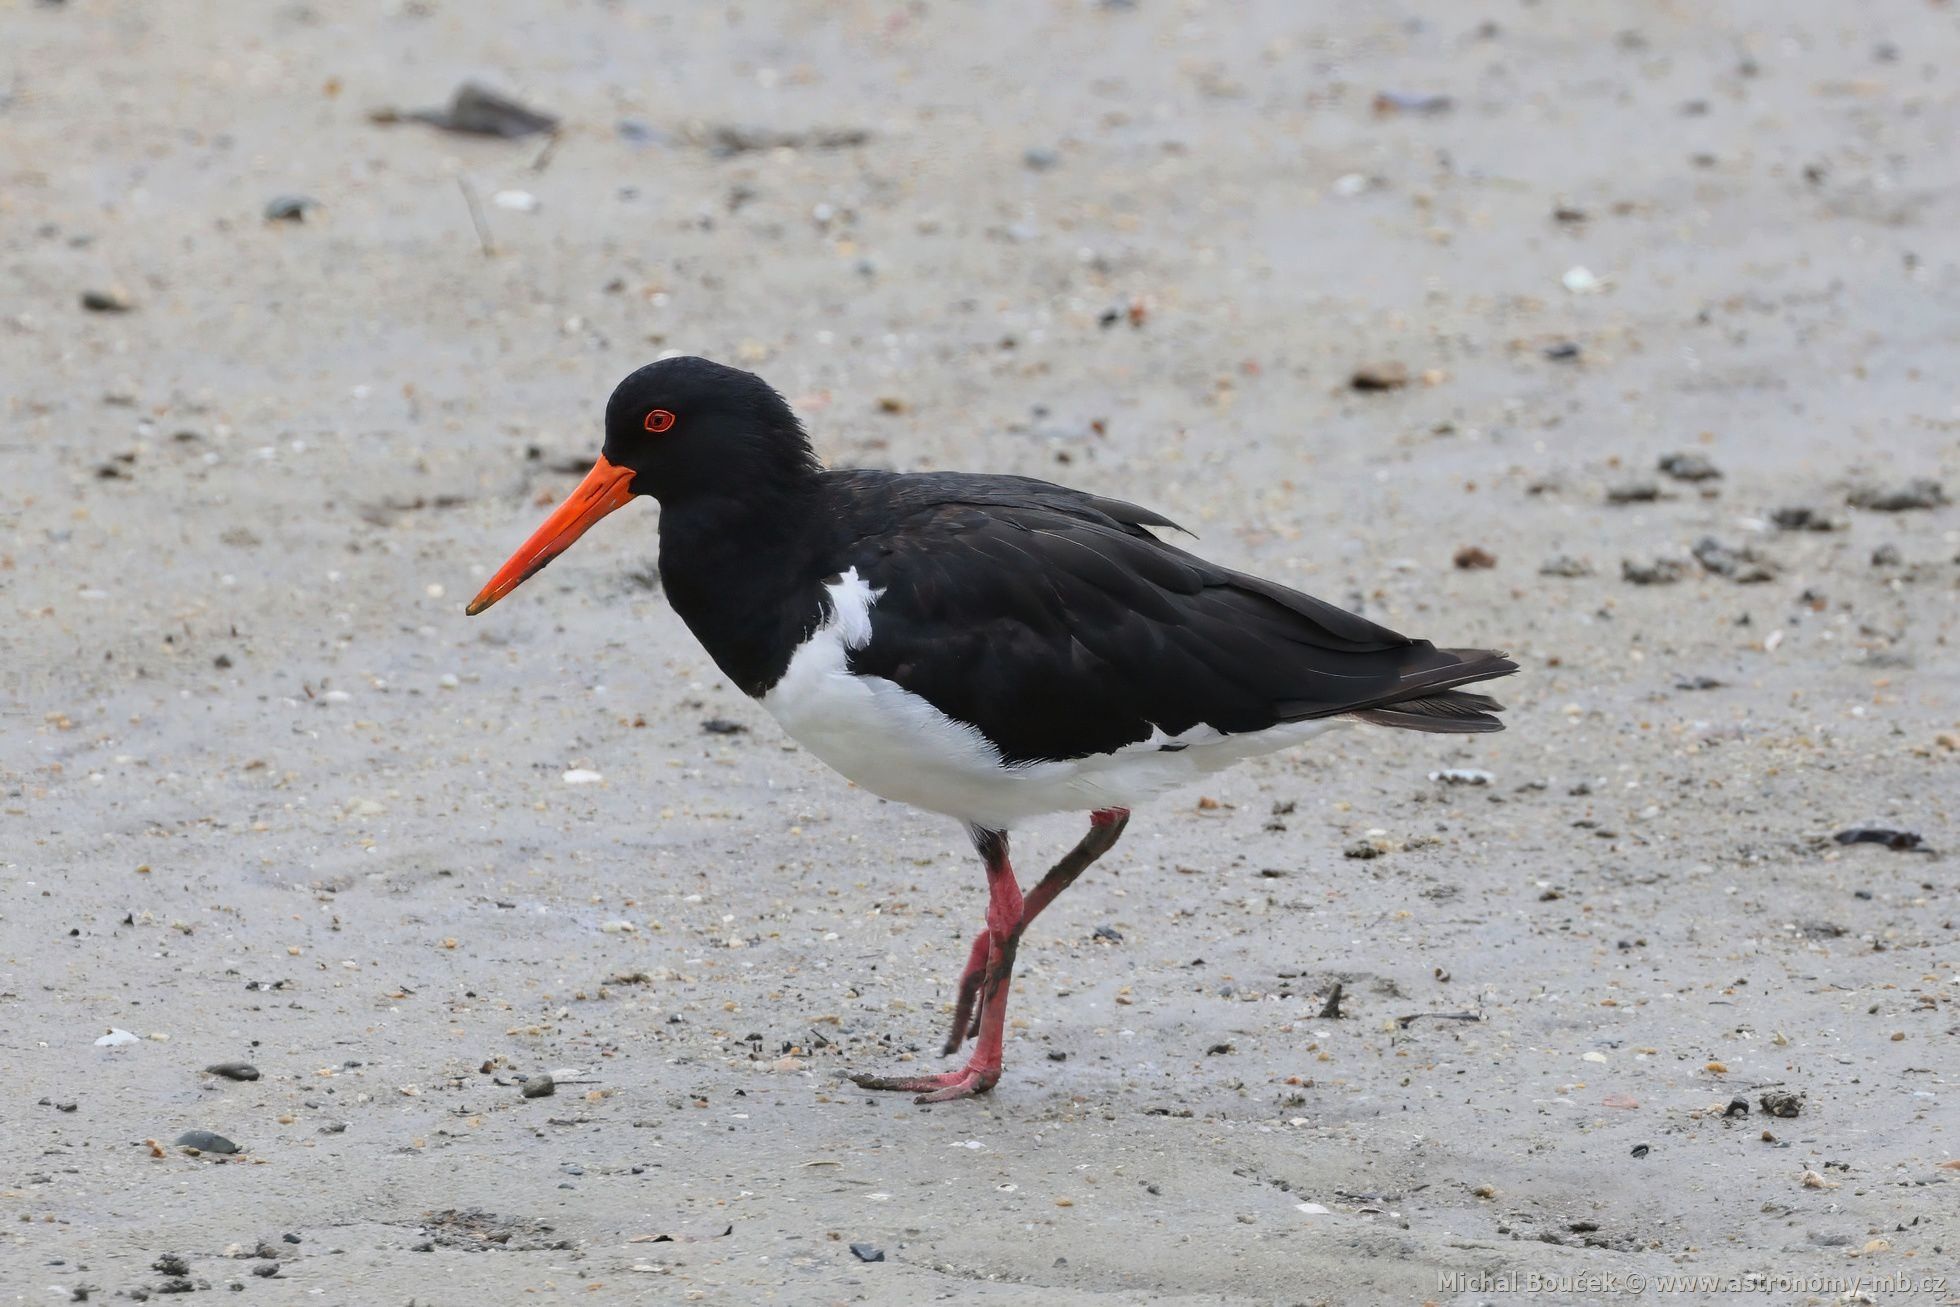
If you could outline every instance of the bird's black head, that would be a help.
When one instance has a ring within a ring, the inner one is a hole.
[[[633,372],[616,387],[607,405],[602,455],[582,483],[491,579],[466,610],[472,615],[481,612],[565,550],[594,523],[639,495],[651,495],[668,508],[718,496],[753,505],[762,513],[784,508],[813,482],[819,467],[797,418],[784,399],[756,375],[696,357],[677,357],[652,363]]]
[[[605,461],[633,471],[632,493],[650,495],[667,505],[699,494],[763,497],[770,488],[800,485],[818,468],[798,419],[783,398],[758,376],[697,357],[676,357],[649,364],[628,375],[615,389],[607,405],[603,454]]]

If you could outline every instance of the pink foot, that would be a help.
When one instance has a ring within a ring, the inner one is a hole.
[[[929,1104],[977,1096],[989,1092],[998,1081],[1002,1069],[998,1066],[981,1066],[977,1062],[959,1071],[906,1077],[886,1077],[861,1073],[850,1076],[854,1083],[865,1089],[914,1093],[916,1104]]]

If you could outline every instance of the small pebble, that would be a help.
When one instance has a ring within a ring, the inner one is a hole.
[[[276,221],[303,222],[307,212],[319,206],[319,202],[311,197],[302,195],[279,195],[268,201],[264,208],[263,215],[266,221]]]
[[[1607,288],[1608,282],[1583,266],[1574,266],[1561,275],[1561,284],[1569,293],[1581,295],[1599,293]]]
[[[123,313],[131,311],[135,306],[128,294],[120,289],[104,290],[90,289],[81,293],[80,302],[83,308],[92,312],[107,313]]]
[[[1701,454],[1677,452],[1664,455],[1658,460],[1657,468],[1663,474],[1677,480],[1689,482],[1700,482],[1721,479],[1723,474],[1711,461]]]
[[[1480,546],[1471,545],[1459,548],[1453,556],[1454,567],[1460,570],[1488,570],[1496,567],[1498,561],[1495,555]]]
[[[1826,532],[1842,529],[1843,524],[1825,511],[1808,505],[1795,505],[1777,508],[1771,514],[1771,523],[1780,530]]]
[[[189,1130],[178,1136],[174,1142],[177,1146],[215,1154],[235,1154],[241,1151],[240,1147],[224,1136],[206,1130]]]
[[[1944,506],[1950,502],[1940,482],[1927,478],[1914,478],[1903,485],[1889,488],[1866,486],[1853,490],[1846,499],[1850,505],[1870,511],[1885,512],[1932,509]]]
[[[539,1073],[526,1079],[521,1087],[521,1095],[526,1098],[540,1098],[554,1095],[556,1090],[556,1082],[549,1073]]]
[[[1660,491],[1657,483],[1646,481],[1624,483],[1609,487],[1606,492],[1606,502],[1615,505],[1655,502],[1660,498]]]
[[[861,1262],[868,1263],[884,1262],[885,1258],[883,1250],[873,1245],[866,1243],[853,1243],[849,1245],[851,1253]]]
[[[1351,389],[1363,392],[1381,392],[1403,388],[1409,384],[1410,376],[1408,368],[1400,362],[1389,361],[1362,365],[1355,369],[1350,379]]]
[[[1662,558],[1645,563],[1622,559],[1622,576],[1625,581],[1637,585],[1667,585],[1679,581],[1686,571],[1685,565],[1678,560]]]
[[[1558,555],[1543,562],[1538,570],[1539,575],[1567,578],[1578,578],[1590,576],[1594,573],[1591,564],[1581,559],[1568,555]]]
[[[1692,551],[1696,559],[1708,571],[1741,584],[1759,583],[1773,580],[1777,573],[1774,563],[1745,546],[1731,547],[1711,536],[1704,536],[1695,543]]]
[[[1762,1094],[1758,1100],[1763,1111],[1770,1116],[1786,1118],[1793,1118],[1800,1115],[1804,1100],[1801,1094],[1780,1090],[1772,1090]]]
[[[229,1080],[247,1082],[260,1080],[261,1076],[260,1070],[250,1063],[240,1061],[214,1064],[205,1068],[206,1073],[218,1076]]]

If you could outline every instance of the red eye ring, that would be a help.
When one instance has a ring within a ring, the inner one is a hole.
[[[662,409],[654,409],[647,414],[644,423],[645,430],[654,433],[664,433],[671,429],[676,423],[676,417],[672,412]]]

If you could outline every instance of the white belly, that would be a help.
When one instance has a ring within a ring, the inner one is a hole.
[[[1069,760],[1010,765],[976,728],[949,718],[924,699],[883,678],[853,675],[847,670],[846,653],[871,639],[869,611],[877,595],[853,571],[829,588],[834,616],[794,653],[784,676],[760,701],[791,737],[839,772],[876,795],[1000,831],[1040,814],[1136,806],[1159,794],[1250,757],[1294,744],[1346,723],[1332,719],[1289,724],[1259,732],[1224,736],[1203,725],[1174,738],[1155,731],[1152,738],[1110,753]]]

